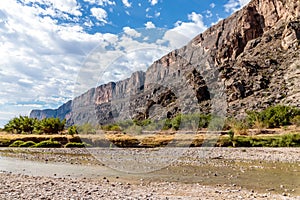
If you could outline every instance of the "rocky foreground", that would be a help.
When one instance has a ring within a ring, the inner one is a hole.
[[[279,199],[299,199],[299,197],[287,197],[287,195],[276,195],[268,193],[260,194],[256,192],[247,190],[232,186],[205,186],[197,184],[170,183],[166,182],[156,183],[147,183],[134,184],[118,182],[111,182],[107,179],[101,180],[76,179],[68,178],[58,178],[36,177],[3,173],[0,176],[1,180],[0,197],[2,199],[68,199],[131,199],[209,199],[213,200],[230,199],[268,199],[272,200]]]
[[[60,176],[56,175],[48,176],[37,176],[11,172],[8,170],[0,172],[0,199],[210,199],[215,200],[224,199],[300,199],[298,188],[300,188],[300,180],[298,179],[300,168],[300,148],[218,148],[206,149],[208,152],[205,159],[199,157],[204,150],[200,148],[192,148],[185,152],[183,156],[179,158],[168,167],[159,171],[146,176],[133,175],[119,176],[114,175],[110,176],[80,177]],[[86,165],[100,166],[92,163],[93,156],[87,156],[90,150],[84,149],[6,149],[0,149],[0,155],[12,156],[14,151],[16,156],[25,160],[40,160],[47,159],[47,162],[58,163],[73,163],[74,167]],[[288,174],[290,170],[290,177],[286,177],[287,181],[274,171],[274,177],[279,176],[278,179],[271,179],[278,183],[261,182],[261,187],[253,187],[246,184],[254,180],[242,174],[255,174],[259,177],[264,176],[263,171],[260,171],[256,168],[264,168],[269,171],[275,168],[281,169],[287,167],[289,171],[281,171]],[[198,175],[191,171],[191,167],[198,166],[197,170],[202,169],[203,175]],[[220,182],[208,181],[215,178],[219,178]],[[153,151],[149,149],[141,149],[133,151]],[[103,149],[102,151],[103,155],[109,149]],[[294,183],[288,186],[289,182]],[[267,188],[265,184],[270,184]],[[238,173],[235,172],[238,167]],[[78,161],[75,165],[75,160]],[[209,171],[206,171],[207,166]]]

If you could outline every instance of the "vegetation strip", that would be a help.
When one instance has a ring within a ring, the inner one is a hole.
[[[24,116],[14,118],[5,125],[4,130],[0,136],[0,146],[5,147],[90,147],[113,147],[114,145],[118,147],[160,147],[168,145],[178,147],[198,147],[202,145],[205,139],[205,135],[210,134],[212,129],[223,136],[218,135],[217,142],[215,137],[211,142],[216,146],[225,147],[300,147],[300,133],[298,128],[300,127],[300,109],[293,107],[281,105],[273,106],[261,111],[249,111],[247,116],[243,119],[229,118],[223,119],[217,116],[198,114],[180,114],[173,118],[154,122],[149,119],[140,121],[136,120],[129,120],[111,124],[95,127],[89,124],[85,124],[81,126],[72,125],[65,130],[65,125],[66,121],[55,118],[51,118],[40,120],[35,119]],[[280,128],[280,132],[286,132],[289,134],[276,134],[275,128]],[[295,129],[289,129],[292,125]],[[196,129],[193,125],[197,123]],[[271,132],[271,135],[264,135]],[[181,128],[181,124],[186,125]],[[285,131],[285,129],[290,130],[290,132]],[[206,138],[206,142],[209,142]]]

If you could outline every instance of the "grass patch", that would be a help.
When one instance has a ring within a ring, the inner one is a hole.
[[[271,136],[252,136],[254,137],[248,136],[239,136],[235,137],[233,141],[236,147],[300,147],[300,135],[299,133],[297,134],[290,134]]]
[[[33,147],[37,144],[35,142],[31,141],[26,141],[28,142],[23,142],[23,143],[18,146],[20,147]]]
[[[18,141],[14,141],[11,145],[10,143],[9,147],[18,147],[22,144],[24,144],[24,141],[20,140],[16,140]]]
[[[70,142],[66,144],[65,147],[68,148],[83,148],[87,146],[89,146],[84,143],[72,142]]]
[[[62,146],[60,142],[51,140],[45,140],[47,141],[43,141],[38,143],[33,146],[33,147],[40,148],[60,148]]]

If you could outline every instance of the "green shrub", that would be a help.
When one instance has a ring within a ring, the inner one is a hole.
[[[79,134],[96,134],[96,128],[92,125],[90,123],[86,123],[82,125],[77,127],[77,130]]]
[[[71,125],[68,129],[68,134],[74,136],[72,135],[78,134],[77,128],[74,124],[72,127]]]
[[[85,147],[85,144],[84,143],[70,142],[65,145],[66,148],[81,148]]]
[[[11,144],[11,140],[10,139],[0,138],[0,147],[7,147]]]
[[[11,145],[10,143],[9,147],[18,147],[26,142],[19,140],[18,140],[16,141],[14,141]]]
[[[36,145],[36,143],[32,141],[28,141],[26,142],[25,142],[19,145],[19,147],[34,147],[32,146]]]
[[[293,123],[291,124],[297,125],[295,126],[300,127],[300,115],[298,115],[294,117],[291,122]]]
[[[133,119],[133,123],[138,126],[146,126],[152,123],[153,122],[149,119],[142,120],[140,121],[135,119],[134,121]]]
[[[234,131],[233,130],[229,130],[228,133],[230,141],[233,141],[234,137]]]
[[[51,140],[46,140],[38,143],[34,145],[34,147],[39,148],[46,148],[50,147],[51,148],[57,148],[61,147],[61,143],[60,143],[56,141],[54,141],[50,139]]]
[[[107,124],[109,125],[105,125],[101,127],[103,129],[101,130],[110,131],[121,131],[122,130],[120,126],[117,124]]]
[[[198,128],[206,128],[208,127],[210,122],[211,122],[212,116],[210,115],[204,115],[200,114],[199,117],[199,124]]]
[[[121,121],[117,123],[121,128],[123,130],[129,128],[129,127],[134,125],[134,124],[133,120],[124,120],[126,121]]]
[[[255,121],[258,121],[263,123],[266,127],[270,128],[274,128],[291,124],[293,118],[300,115],[300,110],[294,107],[287,106],[281,105],[276,105],[278,106],[273,106],[266,109],[260,112],[256,112],[254,111],[246,113],[248,114],[248,115],[247,119],[252,126],[254,125]]]
[[[240,120],[233,118],[228,118],[230,119],[226,119],[225,125],[226,129],[230,129],[231,130],[235,133],[241,135],[247,135],[247,132],[249,128],[248,122],[247,124],[246,120]]]
[[[171,119],[167,119],[165,120],[161,120],[163,121],[163,125],[162,130],[168,130],[172,128],[172,126]]]
[[[235,146],[238,147],[251,147],[252,145],[252,139],[250,137],[244,136],[236,136],[234,140]]]

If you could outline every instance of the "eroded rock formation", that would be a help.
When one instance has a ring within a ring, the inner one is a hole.
[[[300,72],[300,0],[253,0],[249,4],[226,19],[221,21],[196,37],[184,47],[173,51],[153,63],[146,72],[136,72],[128,79],[114,83],[108,83],[92,89],[55,110],[32,111],[30,116],[40,118],[53,116],[67,119],[69,124],[79,124],[87,122],[104,124],[127,119],[156,119],[173,117],[178,113],[200,112],[205,113],[224,113],[228,115],[243,116],[246,110],[262,109],[268,106],[281,103],[300,107],[300,92],[299,88]]]

